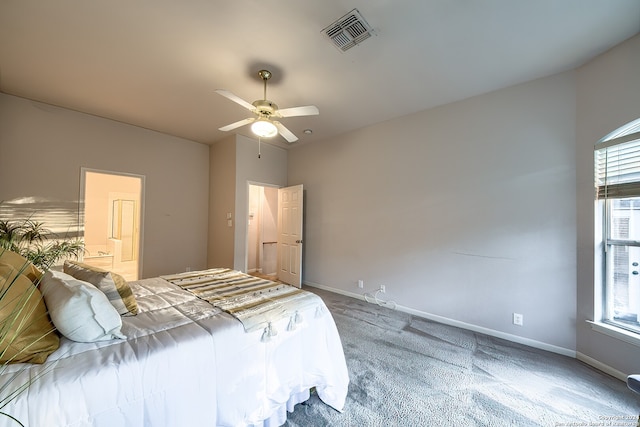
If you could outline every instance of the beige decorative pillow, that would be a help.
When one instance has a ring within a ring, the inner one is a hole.
[[[27,276],[18,274],[19,270],[3,264],[0,268],[0,363],[43,363],[59,346],[59,338],[51,321],[41,293]]]
[[[43,273],[29,261],[21,255],[17,253],[1,248],[0,249],[0,264],[7,265],[13,267],[16,271],[25,276],[35,284],[41,278]]]
[[[110,302],[116,309],[120,315],[136,315],[138,312],[138,306],[132,291],[124,278],[116,273],[108,271],[79,262],[66,260],[64,264],[63,271],[77,279],[91,283],[104,293]]]

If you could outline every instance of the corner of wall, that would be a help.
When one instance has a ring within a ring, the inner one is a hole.
[[[229,213],[234,214],[235,209],[236,139],[235,134],[212,144],[210,148],[209,193],[209,208],[207,250],[207,267],[233,267],[234,238],[233,227],[229,227],[227,217]]]

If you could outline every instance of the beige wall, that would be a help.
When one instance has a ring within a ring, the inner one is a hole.
[[[236,195],[236,138],[234,134],[212,145],[210,149],[210,184],[209,211],[208,258],[207,262],[208,268],[219,267],[233,268],[234,264],[235,199]],[[227,216],[230,212],[231,216],[232,226],[228,227]]]
[[[577,333],[577,349],[580,357],[592,363],[599,364],[606,370],[610,368],[623,374],[636,373],[640,372],[640,348],[636,346],[593,330],[586,321],[594,319],[594,240],[594,204],[593,151],[594,145],[607,134],[630,121],[640,118],[640,36],[636,36],[585,65],[578,70],[577,122],[577,147],[576,151],[577,171],[577,194],[576,198],[578,239],[577,240],[577,290],[578,312],[576,325]]]
[[[8,200],[28,196],[45,197],[51,199],[77,203],[79,199],[81,167],[146,176],[142,278],[183,271],[187,268],[204,268],[206,264],[208,203],[209,146],[113,121],[0,93],[0,200]]]
[[[387,291],[384,297],[411,311],[440,320],[571,355],[575,350],[576,283],[575,218],[575,73],[567,72],[378,124],[325,142],[294,147],[289,153],[289,185],[304,184],[306,190],[304,283],[312,283],[353,294],[361,294],[356,281],[364,280],[365,290],[373,290],[384,284]],[[512,325],[513,312],[524,314],[524,326]]]

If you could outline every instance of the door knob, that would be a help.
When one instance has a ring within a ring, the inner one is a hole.
[[[301,240],[295,240],[297,241],[295,242],[300,244],[304,242]]]

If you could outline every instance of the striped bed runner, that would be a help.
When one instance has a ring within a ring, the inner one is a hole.
[[[237,318],[243,325],[247,332],[255,331],[266,326],[271,322],[296,314],[297,310],[316,304],[318,297],[311,293],[286,284],[279,283],[249,275],[238,271],[225,268],[216,268],[212,269],[161,276],[164,279],[192,293],[196,296],[223,310]]]

